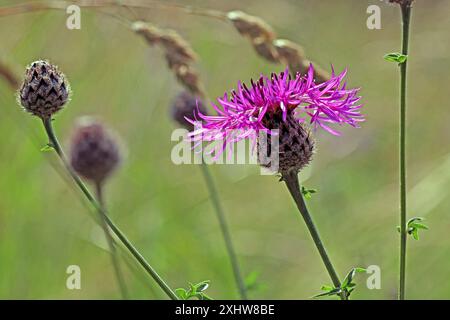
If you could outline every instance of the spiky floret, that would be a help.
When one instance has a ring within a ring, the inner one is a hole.
[[[26,71],[24,80],[18,94],[18,99],[20,103],[26,111],[43,119],[49,118],[54,114],[63,108],[63,107],[69,99],[70,91],[70,86],[64,74],[59,71],[57,67],[44,60],[39,60],[30,64]]]

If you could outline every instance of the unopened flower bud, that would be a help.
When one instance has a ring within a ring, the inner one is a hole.
[[[185,119],[187,118],[191,118],[193,114],[196,114],[198,110],[205,115],[207,114],[206,110],[200,98],[196,97],[187,91],[183,91],[176,96],[171,105],[171,116],[173,120],[183,127],[189,130],[193,130],[193,125]]]
[[[64,74],[58,70],[58,68],[46,61],[35,61],[27,69],[23,83],[19,91],[18,99],[23,107],[26,111],[43,119],[47,119],[52,117],[52,115],[61,110],[69,99],[70,88]]]
[[[270,114],[272,115],[267,114],[264,120],[264,125],[272,130],[278,129],[278,137],[279,141],[278,150],[271,145],[271,136],[267,136],[267,149],[269,152],[269,159],[276,157],[273,153],[278,151],[278,159],[279,173],[284,174],[291,171],[298,172],[308,164],[309,164],[312,158],[314,150],[314,142],[308,130],[296,119],[290,113],[284,122],[281,113]],[[269,167],[273,165],[270,161],[268,164],[261,164],[265,167]]]
[[[112,174],[119,164],[121,159],[119,147],[113,134],[99,122],[90,118],[83,118],[77,126],[72,137],[71,142],[70,161],[73,168],[79,175],[97,184],[101,183]]]

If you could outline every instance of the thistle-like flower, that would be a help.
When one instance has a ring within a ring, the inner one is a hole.
[[[80,120],[75,130],[71,140],[71,144],[70,159],[71,165],[76,172],[83,177],[97,184],[101,184],[110,176],[120,163],[121,157],[118,145],[113,134],[99,122],[91,118],[86,117]]]
[[[365,120],[360,112],[361,105],[357,102],[361,99],[357,94],[360,89],[348,89],[343,81],[346,71],[338,75],[332,74],[331,79],[318,85],[314,80],[314,69],[311,64],[305,77],[297,73],[295,77],[290,76],[287,69],[279,74],[272,74],[270,79],[264,76],[260,77],[258,81],[251,81],[251,86],[239,83],[236,91],[232,90],[230,95],[225,93],[223,97],[217,99],[219,104],[212,104],[218,115],[206,115],[197,109],[194,115],[194,119],[188,119],[194,126],[201,122],[201,127],[197,128],[189,134],[190,139],[196,142],[207,141],[220,141],[216,154],[223,152],[227,146],[232,146],[235,142],[248,138],[255,142],[262,131],[268,134],[277,134],[276,129],[281,134],[280,139],[280,152],[280,171],[284,165],[281,163],[283,155],[292,155],[291,151],[303,151],[303,155],[297,154],[298,162],[295,167],[299,169],[308,162],[312,154],[313,144],[305,124],[306,119],[314,129],[319,127],[334,135],[340,134],[329,125],[342,125],[346,124],[355,127],[359,127],[358,123]]]
[[[192,124],[185,119],[191,117],[196,110],[199,110],[202,114],[206,115],[206,110],[200,98],[196,98],[194,95],[187,91],[181,91],[175,98],[172,102],[170,108],[171,118],[180,125],[185,128],[191,131],[194,128]]]
[[[23,83],[19,91],[18,98],[20,103],[26,111],[43,119],[47,119],[52,117],[52,115],[61,110],[69,99],[70,87],[64,74],[58,70],[58,68],[46,61],[40,60],[30,64],[26,71]]]

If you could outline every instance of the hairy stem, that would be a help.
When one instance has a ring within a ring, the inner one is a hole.
[[[317,229],[307,208],[302,194],[300,190],[300,187],[298,179],[298,175],[296,171],[289,171],[291,172],[282,175],[283,180],[286,184],[288,189],[296,204],[305,222],[313,240],[318,250],[324,264],[332,281],[335,288],[339,288],[341,284],[338,275],[334,268],[328,255],[324,245],[320,237]],[[343,301],[348,299],[345,293],[341,293],[340,297]]]
[[[96,189],[96,193],[98,202],[102,209],[99,213],[101,225],[105,235],[111,254],[111,259],[112,263],[115,273],[116,277],[123,299],[128,300],[128,291],[126,285],[120,266],[117,253],[115,244],[109,228],[107,224],[105,216],[106,214],[106,209],[104,201],[102,184],[99,182],[95,184]]]
[[[408,58],[406,61],[400,64],[400,122],[399,142],[400,191],[400,269],[399,292],[399,300],[405,300],[406,269],[406,257],[407,235],[407,218],[406,207],[407,203],[406,196],[406,99],[407,65]],[[402,54],[408,55],[409,35],[411,8],[408,4],[401,5],[402,19]]]
[[[177,296],[174,292],[159,275],[128,239],[125,235],[115,224],[103,210],[101,206],[94,197],[87,187],[82,181],[80,177],[75,173],[69,164],[58,140],[54,132],[51,119],[43,119],[43,123],[51,145],[53,147],[63,163],[68,172],[87,199],[95,209],[96,211],[101,213],[105,219],[107,224],[122,243],[130,252],[139,263],[167,295],[170,298],[174,300],[178,300]]]
[[[246,288],[239,265],[232,241],[225,215],[218,196],[218,193],[213,180],[206,163],[202,160],[201,165],[202,172],[207,186],[209,190],[211,199],[217,216],[228,254],[233,271],[235,280],[241,297],[242,299],[247,300],[247,295]]]

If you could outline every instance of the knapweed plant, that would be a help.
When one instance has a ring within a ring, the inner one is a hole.
[[[117,259],[114,241],[110,232],[110,229],[141,265],[171,299],[179,299],[175,293],[144,258],[123,233],[107,215],[103,197],[103,185],[106,179],[112,172],[118,164],[120,157],[117,146],[111,137],[99,123],[87,123],[77,129],[72,140],[71,161],[67,158],[57,138],[52,124],[54,115],[64,107],[69,100],[70,88],[65,75],[54,65],[44,60],[34,62],[27,68],[23,82],[18,94],[18,99],[24,110],[41,119],[49,140],[46,149],[54,149],[73,180],[97,212],[111,251],[112,259],[118,281],[124,298],[127,298],[126,286]],[[97,193],[97,198],[91,193],[78,174],[94,183]]]
[[[299,171],[311,162],[314,150],[314,142],[309,126],[315,129],[321,128],[334,135],[340,134],[330,125],[349,125],[355,128],[364,119],[360,111],[361,106],[358,94],[359,89],[349,89],[344,82],[346,71],[338,75],[332,74],[331,79],[317,85],[314,78],[314,68],[311,64],[306,75],[297,73],[292,77],[287,69],[279,74],[273,73],[270,77],[262,76],[256,81],[251,80],[250,85],[239,83],[237,88],[217,99],[218,103],[213,105],[216,115],[207,115],[198,110],[194,114],[192,119],[186,119],[197,128],[189,134],[191,142],[200,143],[204,141],[217,142],[215,151],[218,156],[241,139],[250,139],[253,144],[269,144],[270,157],[277,156],[279,164],[278,172],[285,183],[303,218],[336,290],[342,299],[347,299],[349,292],[342,289],[339,277],[330,259],[311,216],[306,206],[298,178]],[[271,146],[271,139],[266,138],[275,134],[279,141],[278,149]],[[266,133],[265,138],[261,142],[260,133]]]
[[[401,11],[402,23],[402,30],[401,53],[389,53],[384,56],[385,60],[390,62],[394,62],[398,64],[400,71],[400,87],[399,122],[399,175],[400,215],[400,225],[398,229],[400,236],[400,255],[399,284],[398,297],[401,301],[405,299],[406,291],[406,258],[407,236],[411,234],[414,239],[418,240],[418,229],[427,229],[429,228],[420,222],[424,219],[420,217],[410,219],[407,222],[407,165],[406,161],[407,121],[407,69],[409,54],[409,39],[411,15],[413,0],[387,0],[391,3],[395,3],[399,5]]]
[[[245,300],[247,297],[247,289],[234,247],[231,235],[224,210],[212,176],[205,162],[201,160],[201,167],[203,176],[210,193],[210,195],[219,224],[226,247],[236,284],[241,298]],[[194,126],[189,122],[186,119],[192,115],[195,110],[199,110],[203,114],[207,113],[206,109],[200,97],[196,97],[191,93],[187,91],[183,91],[176,96],[170,109],[172,119],[179,125],[188,130],[193,130]]]
[[[85,0],[81,1],[41,1],[30,4],[23,3],[12,6],[0,7],[0,17],[22,13],[52,9],[66,9],[68,5],[75,4],[115,18],[151,46],[161,49],[169,71],[175,76],[182,88],[172,101],[170,111],[172,120],[189,131],[186,140],[194,147],[205,143],[212,143],[212,152],[216,158],[233,151],[233,146],[240,141],[250,141],[260,166],[273,171],[286,186],[309,232],[331,281],[321,288],[323,292],[313,297],[334,296],[346,301],[355,289],[355,276],[367,270],[357,267],[351,268],[343,279],[339,276],[305,201],[316,198],[317,190],[303,185],[299,176],[304,168],[320,155],[316,147],[318,141],[313,137],[318,129],[330,134],[330,139],[341,139],[340,126],[358,128],[365,118],[361,111],[359,88],[348,88],[346,81],[347,69],[337,75],[333,69],[327,72],[305,54],[303,46],[291,40],[280,38],[269,24],[260,18],[237,10],[225,12],[180,5],[172,5],[166,2],[138,0],[105,1]],[[53,127],[56,114],[66,107],[72,95],[67,77],[54,65],[47,60],[38,60],[28,65],[22,82],[4,65],[0,63],[0,75],[7,80],[11,88],[18,89],[17,99],[25,111],[41,120],[48,142],[42,150],[56,152],[66,171],[95,211],[94,219],[103,229],[118,285],[124,300],[132,295],[127,286],[127,280],[123,272],[120,250],[127,251],[171,300],[212,299],[206,292],[211,282],[207,280],[174,290],[162,278],[112,220],[109,216],[105,194],[108,181],[119,167],[123,157],[115,134],[98,119],[81,117],[74,129],[67,158]],[[152,11],[155,7],[178,10],[191,15],[211,18],[228,24],[237,36],[245,37],[262,61],[285,66],[285,71],[261,76],[257,79],[239,83],[235,89],[226,92],[207,108],[208,90],[196,65],[200,58],[188,41],[175,31],[163,28],[142,19],[143,15],[136,14],[136,10]],[[400,66],[400,132],[399,136],[400,220],[400,266],[399,299],[405,299],[406,267],[406,242],[408,234],[418,240],[420,230],[428,229],[420,216],[407,220],[406,199],[406,73],[409,56],[408,45],[412,0],[386,0],[400,6],[403,24],[402,51],[385,54],[385,59]],[[237,290],[241,299],[248,299],[248,287],[245,283],[232,235],[216,184],[206,162],[201,161],[201,170],[221,231]],[[118,9],[113,13],[104,11],[108,8]],[[127,10],[128,15],[120,15],[121,10]],[[92,185],[93,193],[84,181]],[[319,186],[322,191],[327,186]]]

